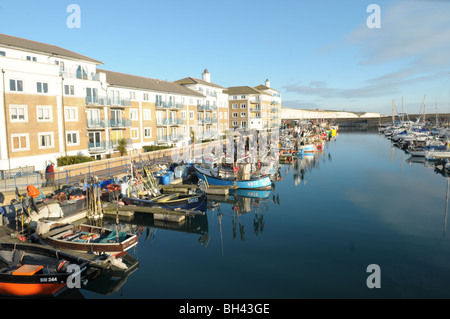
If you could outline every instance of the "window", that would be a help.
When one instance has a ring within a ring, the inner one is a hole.
[[[97,88],[86,88],[86,102],[89,103],[98,103],[98,92]]]
[[[237,100],[237,96],[233,96],[233,100]]]
[[[144,109],[143,112],[143,119],[146,120],[151,120],[151,109]]]
[[[242,128],[246,128],[247,126],[247,122],[245,121],[241,121],[241,126]]]
[[[155,105],[157,106],[161,106],[162,104],[162,95],[156,95],[155,98]]]
[[[238,108],[238,104],[232,104],[232,109],[237,109]]]
[[[131,128],[130,133],[131,131],[131,139],[138,139],[139,135],[138,132],[138,128]]]
[[[131,100],[135,100],[136,96],[135,92],[134,91],[130,91],[130,98]]]
[[[12,147],[12,151],[20,151],[29,150],[29,137],[28,133],[23,133],[25,134],[11,134]]]
[[[10,91],[15,91],[22,92],[23,90],[23,81],[21,80],[17,80],[11,79],[10,82]]]
[[[0,51],[0,56],[6,56],[6,55],[5,51]]]
[[[228,113],[226,112],[224,112],[224,119],[227,119],[228,115]]]
[[[232,117],[235,118],[239,117],[238,116],[238,114],[239,113],[236,112],[232,113]]]
[[[246,99],[246,95],[241,95],[241,99]]]
[[[37,92],[40,93],[48,93],[48,83],[41,82],[37,82]]]
[[[195,112],[191,111],[189,113],[189,117],[192,121],[194,118],[194,113]]]
[[[220,112],[219,115],[220,119],[223,119],[223,112]]]
[[[74,86],[72,85],[64,85],[64,91],[65,95],[74,95]]]
[[[244,103],[240,105],[241,109],[245,109],[246,108],[246,104]]]
[[[186,119],[186,112],[185,111],[181,111],[181,117],[182,119]]]
[[[152,136],[152,129],[150,127],[146,127],[145,129],[144,127],[144,137],[147,138],[151,138]]]
[[[231,122],[233,123],[233,126],[238,126],[238,122],[236,121]]]
[[[10,121],[13,122],[27,122],[28,119],[27,114],[27,106],[21,105],[10,105]]]
[[[66,133],[66,137],[67,145],[70,146],[79,145],[79,132],[77,131],[70,131]]]
[[[149,94],[148,93],[144,93],[143,96],[143,100],[145,101],[149,101]]]
[[[53,132],[48,132],[46,133],[40,133],[38,134],[39,144],[39,148],[41,149],[48,148],[52,148],[54,147],[53,142]]]
[[[66,106],[65,109],[65,121],[72,121],[70,122],[78,121],[78,109],[79,108],[75,107]]]
[[[246,113],[245,112],[241,112],[241,117],[246,117]]]
[[[52,121],[52,107],[50,106],[36,106],[37,116],[37,118],[38,122],[51,121]]]
[[[26,60],[28,61],[32,61],[36,62],[37,60],[37,58],[32,56],[26,56]]]
[[[130,112],[130,119],[133,121],[137,121],[138,119],[138,110],[136,109],[131,109]]]

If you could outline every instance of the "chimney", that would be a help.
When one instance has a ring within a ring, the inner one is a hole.
[[[266,87],[270,88],[270,83],[269,79],[266,79],[265,84]]]
[[[202,79],[207,82],[210,82],[210,74],[206,68],[202,74]]]

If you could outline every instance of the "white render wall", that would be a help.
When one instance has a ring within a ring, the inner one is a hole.
[[[300,120],[305,119],[303,120],[316,119],[324,119],[347,118],[374,118],[382,116],[377,113],[366,113],[360,116],[356,114],[351,112],[339,111],[325,111],[305,110],[285,108],[281,108],[281,120],[291,120],[295,119]]]

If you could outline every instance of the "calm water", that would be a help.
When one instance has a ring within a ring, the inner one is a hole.
[[[211,298],[417,298],[450,298],[450,234],[446,235],[446,207],[447,179],[422,163],[407,163],[408,156],[401,150],[391,147],[391,142],[377,133],[353,132],[341,132],[336,140],[327,144],[323,152],[309,159],[283,166],[281,172],[283,178],[266,199],[237,198],[235,203],[212,202],[206,215],[170,229],[156,225],[148,218],[139,218],[123,225],[139,225],[142,234],[137,248],[129,252],[139,260],[139,268],[122,283],[119,290],[108,294],[82,290],[82,295],[87,299],[106,298],[162,298],[166,299]],[[365,271],[370,263],[379,265],[381,272],[381,288],[369,289],[365,282],[370,274]]]

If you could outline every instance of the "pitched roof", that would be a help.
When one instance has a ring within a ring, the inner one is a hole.
[[[24,49],[41,52],[57,56],[59,56],[92,62],[98,64],[103,64],[103,62],[96,60],[74,52],[67,50],[57,46],[52,45],[34,41],[12,36],[3,34],[0,34],[0,46],[7,46]]]
[[[230,87],[228,88],[223,92],[229,95],[248,94],[263,94],[268,95],[268,94],[255,88],[254,88],[247,86],[238,86],[234,87]]]
[[[155,79],[134,75],[127,74],[106,70],[101,69],[97,69],[97,73],[106,73],[106,80],[110,85],[114,86],[131,88],[149,90],[159,92],[166,92],[178,94],[188,95],[200,97],[204,97],[205,96],[187,88],[175,82],[172,82]]]
[[[264,85],[259,85],[255,87],[256,89],[263,90],[273,90],[277,92],[279,92],[279,91],[273,88],[268,87]]]
[[[205,81],[197,78],[191,77],[187,77],[176,81],[174,81],[182,85],[191,84],[200,84],[208,86],[212,86],[214,87],[223,89],[223,87],[216,84]],[[207,71],[206,69],[205,71]]]

